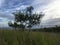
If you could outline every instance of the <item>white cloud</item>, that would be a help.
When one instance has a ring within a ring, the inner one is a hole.
[[[39,13],[45,9],[47,5],[54,1],[55,0],[34,0],[31,4],[34,8],[34,12],[35,12]]]
[[[45,13],[44,20],[55,18],[60,18],[60,0],[55,0],[55,1],[47,5],[44,11],[43,12]]]
[[[60,22],[60,21],[59,19],[60,19],[60,0],[54,0],[54,1],[47,5],[46,5],[44,10],[42,11],[46,14],[45,15],[42,20],[42,23],[40,24],[49,25],[53,25],[51,26],[55,25],[59,25]],[[56,20],[53,20],[56,19],[58,19]],[[57,21],[58,20],[59,20],[59,21],[59,22]]]
[[[0,7],[1,7],[5,0],[0,0]]]

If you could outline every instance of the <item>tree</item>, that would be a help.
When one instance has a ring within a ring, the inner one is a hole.
[[[26,12],[29,13],[30,16],[32,13],[33,8],[34,9],[32,6],[28,6],[30,7],[27,7]]]
[[[27,27],[27,28],[31,29],[32,26],[40,23],[41,22],[41,18],[44,16],[41,14],[32,14],[32,12],[34,8],[32,6],[28,7],[27,7],[25,12],[27,13],[25,13],[21,11],[19,11],[12,14],[15,16],[15,20],[14,25],[12,23],[8,25],[12,25],[16,28],[17,27],[24,29]],[[18,25],[18,23],[19,23],[19,24]]]
[[[14,22],[14,25],[10,20],[8,23],[9,26],[15,28],[16,31],[17,26],[18,26],[16,22]]]
[[[24,23],[25,21],[25,14],[20,11],[19,11],[15,13],[13,13],[15,17],[15,22],[17,23],[17,27],[21,29],[24,29],[25,27]],[[19,24],[18,25],[18,23],[19,23]]]
[[[43,14],[32,14],[32,12],[34,8],[31,6],[26,8],[26,13],[22,12],[23,11],[19,11],[12,14],[15,16],[15,20],[14,23],[9,22],[8,24],[11,28],[12,27],[16,29],[17,28],[24,29],[28,28],[29,29],[27,33],[26,37],[28,37],[26,40],[29,39],[30,41],[29,36],[28,38],[30,30],[34,25],[40,24],[41,20],[41,19],[43,16]],[[24,41],[24,40],[23,39],[23,41]]]

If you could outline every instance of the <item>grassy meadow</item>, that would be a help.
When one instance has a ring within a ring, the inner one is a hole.
[[[9,30],[0,30],[0,45],[60,45],[60,33],[47,32],[43,32],[33,31],[28,33],[28,31],[21,31]]]

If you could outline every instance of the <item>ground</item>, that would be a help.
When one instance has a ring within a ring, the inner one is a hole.
[[[0,45],[60,45],[60,33],[47,32],[43,32],[35,31],[27,32],[29,31],[21,31],[9,30],[0,30]]]

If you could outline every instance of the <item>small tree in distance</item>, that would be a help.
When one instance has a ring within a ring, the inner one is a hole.
[[[26,29],[26,27],[30,29],[31,29],[32,26],[38,24],[40,24],[41,20],[41,18],[44,16],[41,14],[32,14],[32,10],[35,9],[31,6],[27,7],[25,11],[26,13],[20,11],[13,13],[15,17],[15,21],[14,24],[15,28],[19,27],[18,28]],[[12,24],[13,26],[12,22],[11,24],[8,25],[12,27],[13,27]],[[18,23],[19,23],[19,24],[18,25]]]

